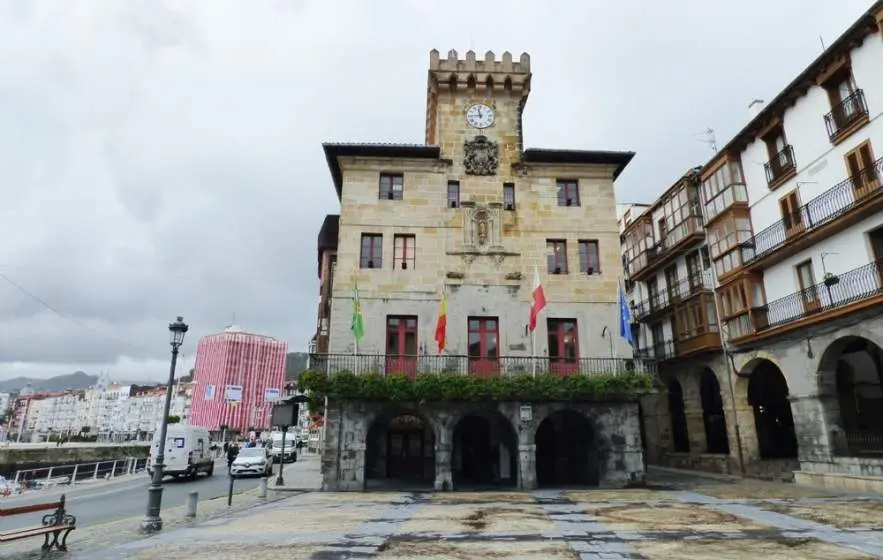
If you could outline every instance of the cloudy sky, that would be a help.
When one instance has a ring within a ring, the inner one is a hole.
[[[191,366],[197,339],[235,320],[245,328],[288,340],[290,350],[305,350],[315,326],[317,294],[315,239],[323,216],[338,209],[320,145],[322,141],[422,141],[428,50],[457,50],[530,52],[535,81],[525,117],[525,144],[531,147],[626,149],[639,153],[616,186],[620,201],[649,201],[690,167],[711,157],[701,132],[712,126],[721,146],[745,123],[750,99],[770,98],[822,51],[820,37],[829,43],[872,3],[868,0],[761,0],[577,1],[283,0],[0,0],[0,234],[0,379],[21,375],[45,377],[81,369],[94,374],[107,367],[119,379],[162,379],[167,368],[167,322],[182,314],[192,327],[184,348],[185,366]]]

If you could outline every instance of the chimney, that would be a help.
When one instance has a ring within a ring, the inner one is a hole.
[[[760,99],[755,99],[748,105],[749,114],[752,119],[758,116],[763,109],[765,105],[764,100]]]

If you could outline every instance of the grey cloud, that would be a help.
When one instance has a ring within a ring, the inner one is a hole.
[[[302,2],[216,0],[212,2],[70,0],[50,3],[6,2],[0,6],[0,230],[0,271],[52,305],[67,319],[46,311],[40,304],[0,280],[0,376],[64,374],[65,370],[113,368],[123,377],[164,377],[168,354],[166,323],[180,313],[193,326],[184,350],[191,355],[199,336],[221,329],[235,314],[244,327],[286,339],[294,350],[304,349],[316,325],[315,238],[324,215],[338,208],[320,147],[322,141],[423,141],[426,68],[429,48],[531,52],[535,75],[525,120],[526,144],[533,146],[637,150],[638,155],[617,186],[621,200],[652,200],[684,170],[711,155],[696,135],[711,125],[722,145],[745,121],[748,100],[771,96],[819,52],[818,34],[832,39],[868,4],[867,0],[713,3],[688,0],[669,2],[449,2],[443,9],[425,0]]]

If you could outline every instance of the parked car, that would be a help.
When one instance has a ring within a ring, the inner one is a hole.
[[[231,465],[230,473],[232,478],[250,476],[268,476],[272,474],[273,463],[272,458],[268,450],[263,447],[248,447],[246,448],[241,448],[238,455]]]
[[[204,427],[176,424],[168,426],[164,454],[164,474],[168,476],[183,477],[195,479],[201,471],[208,476],[213,475],[215,457],[210,448],[210,439],[208,430]],[[147,472],[151,477],[153,473],[152,465],[159,449],[159,429],[152,444],[147,463]]]

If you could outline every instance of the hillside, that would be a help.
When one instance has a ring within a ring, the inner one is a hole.
[[[89,375],[81,371],[77,371],[70,374],[43,379],[23,377],[18,377],[7,380],[0,380],[0,392],[12,392],[16,393],[22,390],[25,386],[30,385],[34,390],[41,391],[59,391],[69,389],[86,389],[95,384],[98,380],[98,376]]]

